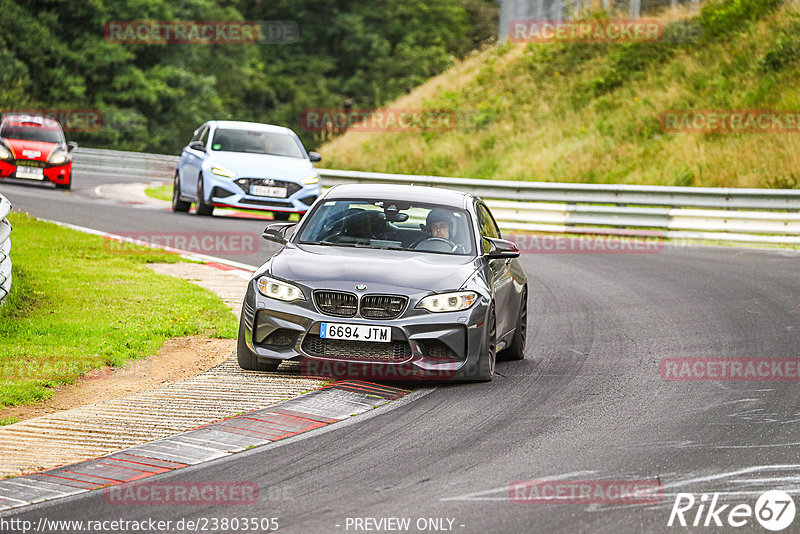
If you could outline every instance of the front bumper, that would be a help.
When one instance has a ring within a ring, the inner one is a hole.
[[[305,213],[321,193],[321,187],[320,183],[304,186],[296,184],[301,188],[285,198],[274,198],[251,195],[242,190],[232,179],[224,178],[205,172],[204,186],[209,196],[207,202],[212,204],[216,207],[228,207],[232,208],[297,213]]]
[[[418,301],[430,293],[423,291],[410,296],[407,308],[398,319],[367,319],[359,317],[342,318],[320,313],[307,292],[305,301],[288,303],[265,297],[257,291],[255,279],[248,286],[241,319],[244,323],[245,342],[249,350],[260,360],[300,360],[302,374],[346,379],[389,380],[426,380],[441,381],[470,379],[478,367],[478,362],[486,342],[485,322],[488,309],[488,299],[482,298],[468,310],[445,313],[433,313],[414,308]],[[319,338],[320,326],[322,322],[391,327],[391,343],[351,341],[323,340]],[[387,294],[399,294],[396,288],[370,287],[370,293]],[[327,344],[327,350],[319,351]]]
[[[71,173],[72,163],[71,161],[63,165],[53,166],[46,166],[43,171],[44,178],[41,180],[26,178],[16,178],[17,165],[15,160],[14,162],[0,161],[0,178],[12,178],[32,183],[43,183],[48,181],[54,184],[68,184],[71,179]]]

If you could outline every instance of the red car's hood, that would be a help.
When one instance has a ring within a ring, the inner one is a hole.
[[[47,161],[49,156],[59,145],[55,143],[3,138],[3,141],[13,150],[15,159],[24,159],[42,161]]]

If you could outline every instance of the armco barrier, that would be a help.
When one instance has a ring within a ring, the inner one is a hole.
[[[411,184],[444,187],[472,193],[486,199],[502,229],[557,233],[597,233],[610,234],[653,233],[670,238],[800,245],[800,190],[687,187],[506,181],[318,169],[324,186],[349,183]],[[91,173],[140,179],[144,181],[172,180],[179,157],[174,156],[80,148],[75,152],[75,173]]]
[[[11,241],[10,236],[12,228],[10,223],[8,222],[7,217],[11,209],[11,205],[5,197],[0,194],[0,305],[10,291],[12,283],[12,264],[10,256],[11,250]]]

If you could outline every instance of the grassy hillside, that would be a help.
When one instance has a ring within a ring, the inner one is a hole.
[[[519,44],[509,43],[482,50],[389,106],[393,108],[441,108],[457,110],[457,126],[454,131],[414,133],[380,133],[348,132],[320,148],[328,167],[378,171],[498,179],[570,182],[753,187],[800,187],[800,133],[675,133],[663,131],[660,118],[666,110],[800,110],[800,6],[775,0],[727,0],[705,4],[701,14],[679,11],[662,14],[661,18],[679,25],[689,18],[702,27],[702,39],[689,43],[582,44],[578,43]]]

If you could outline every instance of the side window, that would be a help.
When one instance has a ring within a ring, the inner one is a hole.
[[[482,204],[478,204],[477,210],[481,237],[501,238],[500,232],[493,218],[487,208]],[[488,244],[482,240],[482,245],[485,253],[488,252],[489,248]]]
[[[206,148],[207,146],[208,148],[208,144],[210,128],[206,127],[201,135],[200,140]]]
[[[204,130],[204,126],[200,126],[194,133],[191,139],[190,138],[190,143],[192,142],[199,141]]]

